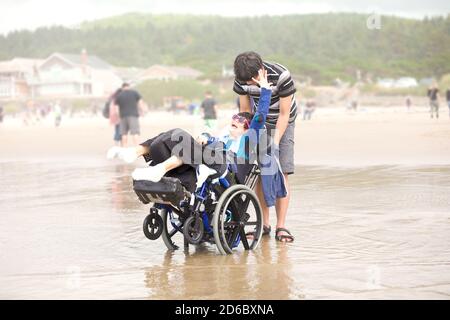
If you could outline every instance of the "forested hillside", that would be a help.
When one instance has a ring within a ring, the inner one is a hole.
[[[219,75],[224,65],[230,68],[237,53],[248,50],[259,51],[266,60],[274,60],[288,66],[295,75],[310,76],[317,82],[325,83],[337,77],[348,79],[354,77],[356,68],[380,77],[409,75],[417,77],[439,76],[450,71],[450,17],[427,19],[421,21],[394,17],[381,17],[381,30],[369,30],[366,25],[367,16],[358,14],[327,14],[262,17],[229,18],[213,16],[185,16],[129,14],[102,20],[85,23],[76,28],[55,27],[39,29],[33,32],[27,31],[13,32],[5,36],[0,36],[0,61],[17,56],[43,58],[54,52],[77,53],[83,48],[117,66],[147,67],[155,63],[185,65],[200,69],[211,77]]]

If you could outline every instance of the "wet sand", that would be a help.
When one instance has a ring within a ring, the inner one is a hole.
[[[137,166],[103,159],[110,144],[111,128],[101,119],[69,121],[57,130],[48,124],[23,129],[12,122],[0,126],[0,214],[0,299],[30,298],[57,299],[294,299],[363,298],[448,299],[450,295],[450,197],[450,120],[446,118],[432,121],[422,112],[408,114],[399,112],[347,114],[327,112],[310,122],[297,121],[296,142],[297,171],[291,179],[292,202],[288,217],[288,226],[297,238],[293,244],[278,244],[272,236],[264,240],[255,252],[238,252],[230,256],[220,256],[212,244],[168,253],[161,239],[151,243],[142,233],[142,222],[149,208],[139,202],[132,191],[130,173]],[[143,120],[143,133],[149,135],[177,125],[194,132],[202,130],[193,117],[158,114]],[[276,223],[272,211],[271,222]]]

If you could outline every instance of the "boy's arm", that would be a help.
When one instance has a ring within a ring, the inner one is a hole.
[[[274,136],[274,144],[279,145],[282,136],[283,136],[288,125],[290,114],[291,105],[293,96],[291,94],[291,96],[280,98],[280,112],[276,125],[276,130]]]
[[[251,109],[250,98],[248,95],[239,95],[240,107],[240,112],[247,112],[251,113]]]
[[[279,113],[273,138],[274,138],[274,144],[278,145],[285,132],[289,122],[291,108],[296,90],[292,77],[289,71],[285,70],[280,76],[278,83],[277,81],[278,94],[280,98],[279,103]],[[314,107],[311,105],[308,109],[312,111]]]
[[[245,90],[243,86],[239,81],[235,79],[233,87],[233,91],[239,95],[239,105],[240,103],[239,111],[242,112],[247,112],[251,113],[251,107],[250,98],[247,91]]]

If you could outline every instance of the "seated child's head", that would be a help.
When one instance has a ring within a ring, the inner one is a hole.
[[[247,112],[240,112],[240,113],[233,115],[231,122],[230,130],[230,134],[233,138],[237,138],[243,134],[249,129],[253,116],[251,113]]]

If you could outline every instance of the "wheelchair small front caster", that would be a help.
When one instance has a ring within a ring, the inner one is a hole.
[[[192,216],[185,220],[183,232],[185,238],[190,244],[195,245],[199,244],[203,238],[204,230],[203,222],[201,218],[196,216]]]
[[[163,231],[164,225],[163,219],[161,217],[158,213],[157,209],[153,208],[150,209],[150,214],[144,219],[143,226],[143,231],[146,237],[151,240],[155,240],[159,238],[161,235]]]

